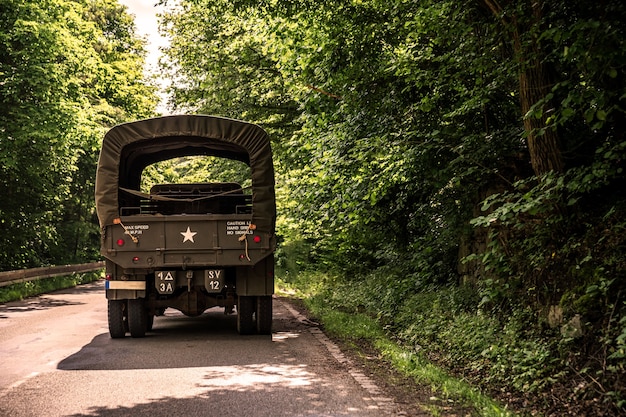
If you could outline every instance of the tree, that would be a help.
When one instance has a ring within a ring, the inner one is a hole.
[[[480,308],[498,318],[503,312],[533,312],[539,322],[548,305],[558,303],[574,312],[586,305],[597,338],[586,343],[605,353],[597,363],[582,351],[574,354],[596,364],[605,391],[621,402],[619,376],[624,342],[623,277],[623,196],[626,143],[624,28],[626,5],[616,0],[598,2],[428,1],[237,1],[231,2],[185,1],[167,17],[173,42],[168,70],[178,78],[174,89],[176,106],[248,118],[271,127],[278,119],[284,128],[273,131],[278,168],[282,247],[308,248],[307,261],[315,260],[320,268],[334,268],[340,284],[359,279],[359,295],[367,291],[374,313],[398,329],[397,309],[413,312],[409,300],[466,282],[465,290],[478,294],[458,308]],[[474,262],[460,272],[472,274],[472,280],[459,280],[459,255]]]
[[[0,242],[0,269],[30,267],[69,259],[65,254],[78,254],[75,238],[68,238],[75,222],[87,225],[91,222],[91,188],[99,138],[104,127],[137,116],[150,114],[155,104],[154,90],[146,83],[141,70],[142,56],[136,55],[140,42],[129,46],[127,40],[114,47],[106,40],[107,28],[90,20],[88,10],[111,7],[117,3],[78,2],[65,0],[24,1],[2,0],[0,4],[0,74],[2,78],[0,85],[0,184],[6,193],[0,204],[0,231],[11,238]],[[123,9],[113,8],[108,16],[110,25]],[[89,249],[88,257],[94,257],[94,249]],[[118,39],[113,34],[107,39]],[[93,246],[92,240],[86,245]]]
[[[511,36],[510,42],[514,57],[518,64],[520,104],[531,162],[536,175],[540,176],[551,171],[562,173],[564,167],[558,134],[555,129],[546,129],[549,108],[546,99],[554,82],[550,77],[551,71],[545,60],[546,54],[541,47],[539,38],[546,23],[544,16],[544,2],[540,1],[523,2],[519,4],[516,2],[485,0],[483,2],[501,23],[504,34]]]
[[[263,124],[268,130],[287,135],[293,130],[291,123],[298,114],[297,105],[289,95],[289,80],[284,78],[279,67],[273,42],[267,40],[267,23],[257,10],[251,8],[240,11],[236,2],[222,1],[206,2],[181,2],[180,8],[164,16],[163,29],[172,37],[171,44],[167,49],[165,65],[173,81],[170,91],[172,99],[171,105],[175,109],[239,118]]]

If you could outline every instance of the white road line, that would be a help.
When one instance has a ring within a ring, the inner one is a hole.
[[[17,388],[28,381],[29,380],[39,375],[41,373],[35,371],[23,378],[6,387],[4,390],[0,391],[0,398],[4,397],[6,395],[13,390]]]

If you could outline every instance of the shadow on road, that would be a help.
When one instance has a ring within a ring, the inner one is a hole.
[[[209,416],[232,417],[250,416],[259,417],[331,417],[348,416],[355,417],[382,416],[368,398],[358,399],[352,399],[360,405],[354,406],[344,403],[336,404],[333,399],[324,398],[311,386],[294,389],[282,384],[275,384],[262,390],[252,391],[234,392],[227,390],[206,392],[193,398],[179,398],[167,397],[148,403],[133,405],[121,405],[115,408],[99,407],[91,408],[88,413],[71,415],[66,417],[92,417],[96,416],[109,417],[147,416],[154,417],[183,415],[191,417],[200,416],[205,417]]]
[[[272,336],[241,336],[236,331],[236,315],[224,315],[222,309],[213,309],[196,318],[186,317],[175,311],[168,310],[165,316],[155,318],[154,329],[143,338],[111,339],[108,333],[100,332],[77,351],[57,363],[58,372],[46,372],[26,380],[19,390],[12,390],[2,399],[8,407],[0,408],[0,417],[25,417],[35,415],[44,403],[53,416],[151,416],[253,416],[257,417],[272,416],[380,416],[376,404],[351,378],[344,366],[331,357],[309,330],[310,326],[299,321],[278,300],[275,304]],[[64,388],[51,390],[39,388],[48,386]],[[93,323],[102,330],[102,321]]]
[[[0,319],[8,319],[17,314],[22,313],[39,310],[45,310],[59,307],[85,304],[81,302],[43,296],[35,298],[21,301],[11,302],[6,304],[0,305]]]
[[[265,358],[259,358],[259,352],[267,352],[270,356],[275,352],[271,347],[274,342],[281,342],[286,338],[299,336],[280,330],[282,320],[275,315],[274,323],[275,331],[273,337],[268,335],[259,335],[243,336],[238,334],[236,328],[236,315],[224,315],[221,310],[209,310],[200,316],[192,318],[186,317],[175,311],[168,310],[165,316],[156,317],[153,329],[143,338],[132,338],[128,336],[121,339],[111,339],[108,333],[99,334],[77,352],[59,362],[57,368],[61,370],[118,370],[141,369],[157,369],[254,364]],[[242,351],[242,345],[246,351],[245,355],[233,353]]]
[[[52,292],[47,294],[30,297],[23,300],[0,304],[0,319],[8,319],[18,314],[32,311],[52,309],[52,308],[76,305],[82,305],[86,303],[79,301],[81,295],[103,293],[104,289],[103,285],[101,281],[97,281],[91,283]]]
[[[93,294],[100,293],[104,296],[104,279],[99,279],[99,280],[69,288],[58,290],[50,293],[50,295],[64,295],[69,294],[74,296],[84,294]]]
[[[236,333],[236,317],[210,311],[197,318],[173,316],[159,317],[155,323],[155,331],[142,339],[110,339],[108,334],[100,334],[80,351],[61,362],[57,368],[64,370],[116,370],[113,378],[108,372],[101,375],[118,380],[119,386],[111,388],[111,393],[122,389],[126,395],[132,395],[132,388],[123,382],[131,379],[153,391],[149,401],[121,402],[106,406],[93,406],[83,412],[69,417],[94,416],[148,416],[152,417],[177,415],[194,416],[316,417],[327,416],[380,416],[380,411],[370,397],[359,391],[357,398],[354,383],[340,364],[315,349],[310,349],[312,342],[311,334],[284,312],[275,312],[273,325],[275,330],[272,336],[242,336]],[[171,375],[178,375],[177,379],[183,381],[182,387],[171,380]]]

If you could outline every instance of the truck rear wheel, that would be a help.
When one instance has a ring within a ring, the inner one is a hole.
[[[132,299],[128,300],[128,320],[129,330],[132,338],[140,338],[145,336],[147,328],[147,314],[145,306],[145,300],[141,298],[137,299]]]
[[[108,324],[110,336],[112,338],[124,338],[127,331],[126,310],[126,304],[125,300],[108,300]]]
[[[153,329],[154,319],[155,316],[148,312],[146,314],[146,329],[148,332],[152,330]]]
[[[256,316],[256,320],[257,332],[263,335],[267,335],[271,334],[272,330],[272,296],[257,296]]]
[[[253,319],[253,315],[255,311],[255,304],[254,306],[255,297],[247,296],[238,296],[237,313],[237,327],[239,334],[246,335],[254,333],[255,328]]]

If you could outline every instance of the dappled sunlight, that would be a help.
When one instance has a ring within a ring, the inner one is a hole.
[[[198,385],[202,387],[209,388],[209,391],[217,389],[247,390],[261,390],[266,389],[268,385],[279,384],[285,387],[293,387],[308,386],[319,381],[314,375],[308,371],[306,365],[286,365],[264,364],[256,364],[258,365],[235,366],[212,368],[208,371],[204,382]]]
[[[75,416],[180,415],[204,415],[237,416],[241,415],[268,416],[377,416],[379,410],[368,396],[354,398],[354,390],[328,375],[316,373],[305,365],[264,364],[183,369],[179,375],[190,381],[197,381],[199,374],[204,374],[200,383],[173,388],[165,371],[138,374],[146,377],[143,383],[153,387],[161,396],[151,398],[148,403],[133,396],[133,388],[104,394],[101,404],[78,414],[66,414]],[[115,381],[123,387],[132,377],[127,371],[105,371],[100,373],[100,378]]]
[[[47,310],[59,307],[83,305],[85,303],[81,296],[85,295],[101,293],[104,285],[98,281],[68,289],[64,289],[51,292],[47,294],[27,298],[23,300],[12,301],[4,303],[0,303],[0,319],[16,318],[32,311],[38,311]]]
[[[300,333],[294,332],[277,332],[272,335],[272,340],[275,342],[283,342],[288,339],[291,339],[300,337]]]
[[[58,307],[83,304],[79,302],[64,299],[48,297],[43,296],[22,301],[8,303],[0,306],[0,313],[2,318],[9,318],[16,314],[37,310],[45,310]]]
[[[155,320],[155,329],[144,338],[111,339],[102,326],[102,319],[91,324],[97,327],[90,339],[79,338],[82,348],[39,358],[42,366],[2,394],[3,407],[0,416],[27,417],[40,414],[43,408],[49,416],[125,416],[148,415],[152,417],[181,415],[274,417],[279,416],[348,416],[361,417],[387,415],[372,394],[355,379],[342,363],[329,356],[325,346],[313,332],[310,326],[296,320],[282,302],[276,300],[274,307],[274,331],[271,336],[263,335],[242,336],[237,334],[235,315],[224,315],[220,309],[212,309],[197,317],[185,317],[174,310]],[[63,346],[57,339],[19,341],[20,353],[32,359],[41,351],[58,352]],[[25,401],[24,394],[33,392],[37,394]],[[63,387],[52,391],[40,387]],[[101,309],[93,315],[100,318],[103,313]]]

